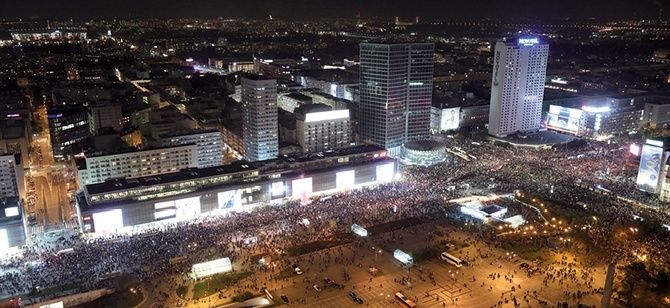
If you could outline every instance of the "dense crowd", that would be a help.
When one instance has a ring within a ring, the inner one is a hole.
[[[670,251],[666,233],[649,232],[648,236],[631,238],[626,241],[614,240],[613,234],[618,226],[632,222],[634,215],[665,223],[668,214],[657,200],[635,189],[630,168],[625,166],[625,149],[614,143],[593,142],[579,149],[527,149],[500,147],[495,145],[445,138],[448,147],[468,153],[472,159],[469,163],[453,156],[450,162],[430,167],[408,167],[404,169],[402,180],[342,193],[303,205],[291,200],[280,206],[260,207],[249,213],[238,213],[225,216],[205,215],[193,220],[168,224],[135,234],[116,234],[93,238],[83,235],[67,236],[54,245],[37,242],[25,249],[22,256],[0,262],[0,294],[15,296],[43,288],[75,282],[80,283],[79,291],[106,286],[110,282],[100,279],[101,275],[117,272],[133,273],[141,278],[168,277],[172,274],[188,272],[192,264],[226,256],[245,270],[254,267],[251,257],[255,254],[274,251],[321,239],[331,239],[339,233],[346,232],[353,222],[366,227],[409,217],[431,219],[448,211],[449,199],[485,192],[506,193],[517,191],[563,201],[566,205],[598,216],[599,224],[589,229],[588,236],[603,247],[610,245],[615,252],[611,258],[631,257],[623,249],[632,241],[651,255]],[[522,215],[532,222],[540,222],[543,218],[537,209],[504,201],[513,213]],[[641,209],[618,197],[623,197],[651,205],[651,209]],[[169,259],[189,255],[188,262],[169,264]],[[253,246],[244,242],[248,237],[257,237]],[[62,248],[74,248],[70,253],[56,254]],[[491,237],[479,239],[489,241],[507,241]],[[569,278],[574,272],[555,272]],[[302,228],[320,232],[298,232]],[[181,282],[171,278],[175,286]],[[310,221],[307,226],[302,219]]]

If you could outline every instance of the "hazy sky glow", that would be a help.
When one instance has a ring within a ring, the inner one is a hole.
[[[658,18],[659,4],[665,1],[666,7],[663,12],[670,12],[670,0],[506,0],[502,1],[460,0],[302,0],[179,0],[56,0],[52,1],[32,0],[20,0],[5,4],[0,12],[0,17],[53,18],[87,18],[102,17],[140,18],[217,17],[234,18],[238,17],[261,18],[270,14],[279,18],[322,17],[353,17],[360,11],[363,17],[381,16],[386,17],[398,16],[410,18],[417,15],[426,18],[477,18],[481,17],[546,18],[581,18],[594,17],[602,19]]]

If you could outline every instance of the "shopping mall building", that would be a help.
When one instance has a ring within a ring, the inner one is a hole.
[[[135,228],[151,227],[160,222],[172,222],[193,218],[205,214],[228,214],[236,212],[246,212],[262,205],[282,204],[289,200],[300,200],[305,204],[314,196],[394,180],[397,170],[396,160],[387,156],[387,150],[374,146],[365,145],[350,148],[318,153],[286,155],[276,159],[250,163],[241,161],[218,167],[186,169],[179,172],[138,178],[109,180],[103,183],[87,185],[77,197],[78,215],[82,229],[87,232],[102,233],[120,231],[129,231]]]

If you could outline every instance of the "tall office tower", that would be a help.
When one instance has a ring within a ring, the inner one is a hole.
[[[498,41],[495,47],[494,62],[492,81],[491,106],[489,112],[489,122],[488,131],[490,135],[502,137],[519,132],[528,132],[537,131],[540,126],[544,87],[548,54],[548,44],[542,42],[536,37],[521,37],[511,40],[505,39]]]
[[[243,138],[245,153],[245,159],[249,161],[261,161],[276,158],[278,155],[278,122],[277,99],[277,84],[276,79],[270,79],[259,76],[246,76],[241,79],[242,89],[241,98],[243,109],[242,121],[243,123]]]
[[[401,146],[408,141],[426,139],[429,135],[433,80],[434,52],[434,43],[412,43],[390,44],[361,43],[360,48],[360,92],[359,117],[361,141],[365,143],[370,143],[387,149],[391,155],[399,155]]]
[[[89,137],[88,113],[86,109],[80,106],[76,106],[68,109],[51,109],[47,110],[47,117],[49,128],[51,145],[54,159],[59,160],[65,159],[70,153],[70,147],[74,144],[80,142]]]

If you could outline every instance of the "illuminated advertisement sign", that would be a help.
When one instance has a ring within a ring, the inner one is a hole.
[[[355,170],[350,170],[348,171],[344,171],[336,173],[336,188],[339,189],[344,189],[349,188],[355,185]]]
[[[500,63],[501,53],[501,51],[496,51],[495,54],[494,72],[493,75],[494,79],[493,82],[493,86],[498,86],[498,75]]]
[[[238,189],[239,190],[235,190],[223,192],[219,192],[217,196],[218,198],[218,209],[231,209],[240,208],[242,205],[241,194],[242,196],[242,191]]]
[[[549,113],[547,115],[547,119],[546,123],[547,127],[570,132],[577,133],[579,130],[581,119],[583,112],[582,110],[572,108],[568,108],[555,105],[551,105],[549,109]]]
[[[307,113],[305,116],[305,123],[328,121],[347,119],[349,118],[349,110],[346,109],[342,110],[329,111],[319,112]]]
[[[7,114],[6,117],[9,118],[13,118],[20,117],[20,114]]]
[[[154,219],[157,220],[173,218],[177,217],[176,216],[176,209],[165,209],[167,210],[162,210],[154,212]]]
[[[47,118],[49,119],[60,118],[64,115],[61,113],[59,114],[47,114]]]
[[[307,178],[297,179],[292,181],[292,198],[301,198],[301,202],[304,204],[307,203],[307,199],[309,195],[313,192],[312,189],[312,177]]]
[[[651,145],[645,144],[642,149],[640,164],[636,182],[639,189],[652,193],[656,192],[659,179],[663,149],[659,147],[656,147]]]
[[[376,181],[381,182],[385,182],[393,180],[395,175],[394,165],[393,161],[382,165],[376,166]]]
[[[281,182],[275,182],[271,184],[271,189],[270,187],[271,192],[271,196],[274,198],[280,197],[284,197],[285,191],[284,183],[283,181]]]
[[[441,117],[440,130],[443,131],[450,130],[454,130],[458,128],[460,123],[459,124],[460,114],[460,108],[453,108],[443,109]]]
[[[175,200],[176,216],[177,219],[190,219],[201,213],[200,197],[192,197],[190,198],[186,198]]]
[[[631,144],[630,147],[629,152],[634,155],[637,156],[641,155],[640,154],[640,146],[635,144]]]
[[[541,43],[539,41],[539,38],[535,37],[523,37],[518,39],[518,45],[531,46]]]
[[[155,208],[156,210],[170,208],[174,208],[175,204],[174,205],[174,201],[168,201],[164,202],[160,202],[155,204]]]
[[[19,211],[18,207],[8,207],[10,208],[5,208],[4,213],[5,211],[5,217],[10,217],[19,216]]]
[[[116,210],[104,211],[106,212],[95,213],[92,215],[95,228],[94,232],[99,232],[103,233],[112,232],[117,230],[123,228],[123,217],[121,209],[114,209]]]
[[[8,252],[9,250],[9,244],[8,237],[6,229],[0,229],[0,252]]]

